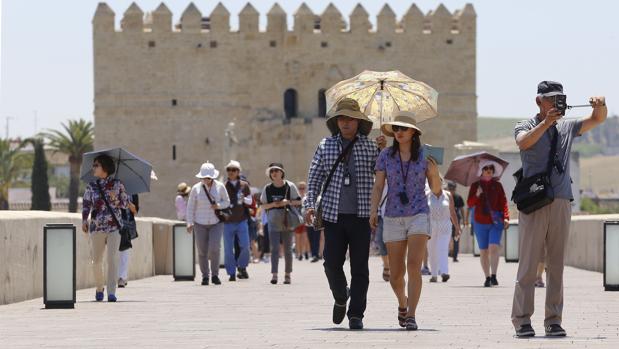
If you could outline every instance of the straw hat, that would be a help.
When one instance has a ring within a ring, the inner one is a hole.
[[[372,128],[372,121],[361,111],[358,103],[356,100],[349,98],[344,98],[337,103],[335,111],[329,114],[329,117],[326,122],[327,126],[333,135],[339,134],[339,129],[337,123],[337,116],[346,116],[360,120],[358,131],[363,135],[368,135]]]
[[[387,122],[381,126],[381,130],[385,135],[390,137],[394,137],[394,133],[392,127],[396,125],[399,126],[411,128],[416,130],[421,136],[422,130],[417,126],[417,122],[415,120],[415,115],[413,112],[405,111],[398,111],[395,115],[393,121]]]
[[[219,171],[215,169],[215,167],[212,163],[208,162],[204,163],[203,163],[200,169],[200,172],[195,175],[196,177],[201,179],[206,178],[216,179],[219,175]]]
[[[480,161],[478,170],[477,174],[479,178],[482,174],[483,170],[484,167],[489,166],[493,166],[494,168],[494,172],[493,177],[501,177],[502,173],[504,169],[502,165],[495,161],[485,159]]]
[[[181,182],[177,187],[177,193],[182,195],[186,195],[190,193],[191,189],[185,182]]]

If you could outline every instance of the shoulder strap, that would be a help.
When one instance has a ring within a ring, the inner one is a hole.
[[[555,164],[555,159],[557,151],[558,143],[558,130],[554,124],[550,129],[551,131],[551,146],[549,154],[548,162],[547,167],[547,175],[550,176],[552,172],[552,170]]]
[[[215,204],[215,203],[209,192],[204,184],[202,184],[203,190],[204,190],[206,195],[208,199],[212,205]],[[214,182],[213,184],[215,184]]]
[[[343,159],[350,151],[358,139],[358,137],[355,137],[339,155],[332,167],[321,189],[320,194],[321,196],[329,185],[334,173],[337,168],[339,164]]]
[[[106,205],[106,206],[112,215],[113,218],[116,224],[120,229],[122,226],[119,222],[118,218],[117,218],[115,213],[111,207],[111,206],[108,201],[104,192],[97,180],[95,180],[95,182],[99,191],[99,192],[103,199]]]

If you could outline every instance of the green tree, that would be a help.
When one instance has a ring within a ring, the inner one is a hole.
[[[49,193],[48,168],[44,147],[44,140],[41,138],[32,138],[25,141],[25,144],[29,143],[33,145],[34,149],[34,159],[32,169],[31,181],[32,201],[31,210],[38,210],[51,211],[51,201]]]
[[[9,189],[18,178],[24,168],[27,168],[27,156],[22,152],[23,144],[20,144],[16,146],[12,146],[10,140],[6,139],[0,139],[0,209],[4,210],[8,210],[9,206],[8,197],[8,193]]]
[[[80,181],[80,171],[84,153],[93,150],[94,136],[94,128],[92,122],[81,119],[79,120],[69,120],[67,124],[62,124],[64,132],[56,130],[49,130],[40,134],[47,139],[51,148],[55,151],[63,153],[69,156],[70,170],[69,199],[69,212],[76,212]]]

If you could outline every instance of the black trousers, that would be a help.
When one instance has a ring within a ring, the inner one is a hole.
[[[344,304],[348,298],[347,289],[347,280],[343,268],[346,258],[346,252],[349,251],[351,276],[349,309],[347,314],[349,318],[354,317],[363,318],[367,302],[367,294],[369,283],[369,269],[368,264],[370,240],[371,233],[368,218],[361,218],[354,215],[338,215],[338,223],[325,222],[324,269],[335,301],[340,304]]]

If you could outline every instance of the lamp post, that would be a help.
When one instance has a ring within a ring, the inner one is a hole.
[[[508,263],[513,262],[517,263],[519,260],[519,236],[518,223],[514,224],[509,224],[509,225],[505,232],[505,261]]]
[[[76,227],[72,224],[46,224],[44,228],[43,257],[43,271],[44,303],[46,309],[73,309],[76,302]]]
[[[604,224],[604,266],[603,270],[604,286],[605,291],[619,291],[619,221],[606,221]]]
[[[195,278],[195,237],[194,233],[188,233],[187,231],[186,224],[182,223],[173,225],[173,276],[175,281],[193,281]]]

